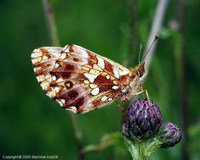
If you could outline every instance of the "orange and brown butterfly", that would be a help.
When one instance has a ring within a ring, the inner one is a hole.
[[[101,56],[82,47],[76,45],[70,44],[72,45],[67,45],[63,48],[59,47],[44,47],[35,49],[31,55],[33,65],[35,74],[38,81],[42,88],[49,97],[59,103],[64,109],[72,111],[76,113],[85,113],[90,111],[107,105],[118,99],[120,99],[124,102],[129,100],[133,97],[141,93],[140,89],[143,81],[147,74],[144,62],[140,64],[133,69],[129,69],[105,57]]]

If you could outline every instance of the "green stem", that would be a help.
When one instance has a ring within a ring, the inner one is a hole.
[[[123,138],[125,143],[128,148],[128,149],[130,152],[132,156],[133,160],[147,160],[148,158],[148,156],[146,154],[146,144],[147,144],[145,140],[144,142],[134,141],[130,140],[124,137]]]
[[[138,53],[136,52],[137,44],[137,16],[138,0],[132,0],[128,3],[130,3],[130,19],[129,26],[130,30],[129,37],[129,57],[132,57],[127,60],[129,60],[128,63],[129,66],[133,66],[133,64],[136,63],[132,60],[135,59],[135,53]]]
[[[52,42],[51,43],[56,46],[59,46],[59,39],[57,33],[57,29],[54,16],[52,7],[49,5],[48,0],[42,0],[44,10],[46,18],[47,24],[49,30],[50,38]]]
[[[160,149],[160,145],[162,144],[161,140],[160,142],[156,136],[152,141],[153,142],[148,143],[147,147],[146,148],[146,156],[149,157],[154,153],[159,150],[157,149]]]
[[[183,0],[178,0],[177,3],[178,18],[179,30],[180,37],[179,44],[179,48],[178,52],[179,56],[177,62],[178,65],[179,63],[179,76],[178,83],[180,86],[180,99],[182,112],[183,126],[184,136],[182,148],[182,159],[187,160],[193,159],[191,157],[190,149],[189,136],[189,130],[190,126],[189,121],[189,111],[188,86],[188,75],[187,73],[189,72],[187,64],[187,57],[186,59],[187,51],[186,47],[187,45],[185,41],[186,40],[186,23],[185,16],[187,12],[187,1]]]
[[[50,38],[53,46],[59,46],[59,40],[57,32],[57,29],[53,12],[53,8],[49,5],[49,0],[42,0],[44,11],[46,17],[47,23],[47,25],[49,29]],[[72,128],[74,132],[74,135],[78,151],[79,157],[80,160],[84,160],[85,158],[84,154],[80,152],[83,147],[83,142],[82,133],[78,122],[77,115],[73,114],[75,113],[70,112],[69,114]]]
[[[145,153],[146,149],[146,142],[140,142],[139,144],[138,142],[139,153],[138,160],[145,160],[149,158],[146,156],[146,151]]]
[[[85,158],[84,153],[80,151],[82,150],[84,145],[83,144],[83,137],[82,132],[80,128],[80,126],[78,122],[77,115],[71,112],[69,114],[72,127],[74,135],[74,136],[76,143],[78,151],[79,157],[80,160],[84,160]]]
[[[132,156],[133,160],[146,160],[154,153],[160,148],[160,144],[163,142],[160,142],[157,138],[146,140],[141,141],[135,138],[131,138],[129,139],[125,137],[123,137],[123,139],[130,152]]]

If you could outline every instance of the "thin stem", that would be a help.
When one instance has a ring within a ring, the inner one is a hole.
[[[57,33],[57,29],[54,16],[53,10],[51,6],[50,6],[48,2],[50,0],[42,0],[44,10],[46,18],[47,24],[49,31],[51,42],[53,45],[58,46],[59,46],[59,39]]]
[[[137,31],[136,33],[137,29],[137,0],[131,0],[130,3],[130,25],[129,29],[130,27],[129,42],[129,57],[131,57],[128,62],[129,67],[130,66],[133,66],[133,61],[135,57],[135,54],[134,53],[136,52],[137,40]]]
[[[187,69],[185,55],[186,55],[185,42],[185,12],[186,4],[185,0],[178,0],[177,6],[178,8],[178,13],[179,31],[181,40],[180,41],[180,51],[179,55],[180,69],[180,76],[179,80],[180,88],[180,98],[182,110],[183,125],[184,133],[184,138],[182,148],[182,156],[184,160],[191,160],[189,148],[189,140],[188,131],[189,125],[188,116],[189,110],[188,103],[187,78]]]
[[[47,25],[49,29],[50,38],[52,43],[52,45],[59,46],[59,40],[57,32],[57,29],[55,21],[53,12],[53,8],[50,6],[48,2],[50,0],[42,0],[44,11],[46,17],[47,23]],[[84,160],[85,159],[84,154],[80,152],[83,147],[83,142],[82,133],[78,122],[77,115],[71,112],[69,112],[70,119],[71,125],[73,129],[74,134],[77,147],[78,151],[79,157],[80,160]]]
[[[78,122],[77,115],[73,114],[75,113],[70,112],[69,115],[70,115],[70,119],[73,130],[75,136],[75,140],[77,145],[77,147],[79,154],[79,158],[80,160],[84,160],[85,159],[83,151],[82,153],[81,151],[83,148],[83,136]]]
[[[146,46],[144,54],[145,53],[146,53],[156,34],[158,34],[160,30],[164,17],[168,3],[169,0],[159,0],[158,4],[157,5],[155,14],[153,22],[150,33],[149,37],[147,41],[147,45]],[[151,62],[153,55],[156,45],[154,45],[147,55],[145,59],[144,59],[147,70],[149,70]]]

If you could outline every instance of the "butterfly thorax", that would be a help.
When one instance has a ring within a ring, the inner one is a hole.
[[[131,68],[129,69],[131,73],[132,74],[121,77],[121,82],[122,80],[123,84],[121,92],[121,97],[122,95],[121,100],[123,101],[127,101],[131,99],[133,97],[137,95],[137,93],[141,88],[143,82],[146,76],[146,72],[144,64],[145,63],[141,64],[140,64],[134,68]]]

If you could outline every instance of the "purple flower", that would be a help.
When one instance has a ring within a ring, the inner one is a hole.
[[[174,124],[170,122],[167,122],[163,124],[162,125],[159,131],[159,136],[161,140],[164,143],[160,146],[163,148],[173,147],[175,144],[179,143],[182,137],[182,133],[180,129]]]
[[[158,106],[151,101],[150,100],[142,99],[141,99],[136,101],[131,104],[126,113],[126,120],[124,124],[122,126],[122,134],[127,137],[129,138],[133,136],[134,136],[140,139],[147,139],[152,137],[156,134],[157,134],[161,125],[162,119],[160,110]]]

